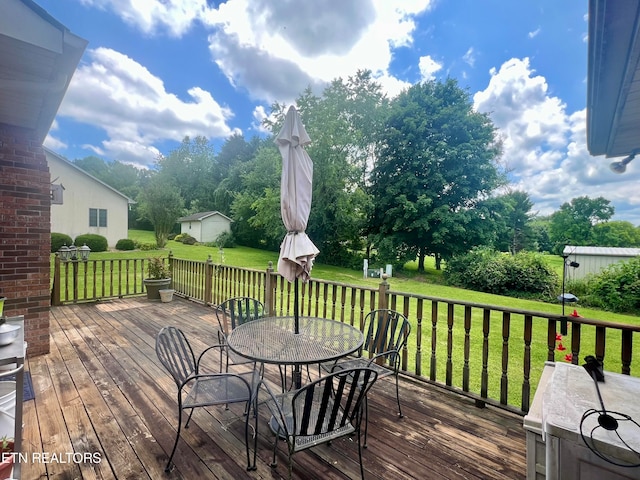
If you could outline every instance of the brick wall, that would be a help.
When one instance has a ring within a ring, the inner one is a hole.
[[[50,263],[50,174],[42,145],[34,139],[34,135],[31,131],[0,124],[0,296],[6,297],[4,315],[25,315],[25,338],[28,343],[28,355],[33,356],[49,352]]]

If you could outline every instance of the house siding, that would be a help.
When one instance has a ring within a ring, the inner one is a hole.
[[[28,356],[49,353],[50,261],[50,176],[45,154],[35,132],[11,126],[0,124],[0,276],[0,295],[7,298],[4,308],[4,316],[25,315],[25,339],[28,344]]]
[[[62,205],[51,205],[51,231],[68,235],[73,239],[82,234],[97,234],[106,238],[109,246],[114,247],[119,240],[128,237],[128,199],[95,179],[67,161],[50,152],[46,152],[52,179],[57,184],[62,184],[64,188]],[[107,210],[107,227],[89,225],[89,209]]]

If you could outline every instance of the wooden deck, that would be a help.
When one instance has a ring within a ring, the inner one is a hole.
[[[70,479],[196,479],[287,478],[287,466],[284,442],[279,447],[277,470],[270,468],[272,437],[264,417],[260,419],[257,472],[246,472],[242,421],[232,421],[234,410],[226,411],[222,408],[198,409],[178,446],[173,473],[164,474],[164,466],[174,440],[177,419],[175,385],[159,364],[154,351],[155,334],[163,325],[178,325],[184,330],[198,353],[216,339],[217,323],[212,309],[179,298],[167,304],[137,298],[98,303],[51,308],[51,353],[27,360],[27,370],[31,373],[36,399],[24,403],[24,437],[22,475],[23,480],[51,478]],[[525,479],[525,436],[520,416],[492,408],[477,409],[472,401],[435,387],[404,380],[400,386],[405,418],[399,419],[396,414],[394,382],[386,377],[378,382],[370,394],[369,447],[363,452],[366,479]],[[357,442],[344,439],[297,454],[294,458],[293,477],[297,479],[334,479],[359,478]]]

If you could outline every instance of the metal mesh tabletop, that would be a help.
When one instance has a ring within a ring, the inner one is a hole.
[[[294,317],[267,317],[240,325],[232,331],[227,340],[229,348],[240,355],[259,362],[286,365],[310,364],[324,362],[340,358],[352,353],[363,345],[363,335],[361,331],[351,325],[328,319],[311,317],[299,317],[299,334],[294,333]]]

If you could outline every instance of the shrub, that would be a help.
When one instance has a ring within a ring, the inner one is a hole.
[[[174,240],[177,235],[178,234],[172,233],[170,233],[167,238],[169,239],[167,240]]]
[[[154,243],[150,243],[136,242],[136,246],[139,250],[144,251],[156,250],[158,246]]]
[[[78,248],[85,244],[90,248],[92,252],[103,252],[108,250],[108,244],[107,239],[103,236],[96,234],[82,234],[84,235],[79,235],[75,238],[74,243]]]
[[[148,274],[148,278],[157,280],[161,279],[170,278],[171,274],[170,270],[168,266],[161,257],[151,257],[149,261],[147,268]]]
[[[581,302],[592,306],[619,313],[637,313],[640,309],[640,257],[636,257],[626,262],[622,262],[611,265],[598,274],[587,279],[586,295],[579,297]]]
[[[126,238],[128,239],[121,239],[116,243],[115,248],[118,250],[124,251],[133,250],[135,249],[135,242],[131,239]]]
[[[181,233],[176,235],[175,235],[173,239],[174,240],[178,242],[182,242],[182,240],[186,234]]]
[[[527,252],[520,252],[513,256],[485,248],[477,248],[465,254],[456,256],[448,261],[443,275],[449,284],[478,291],[503,295],[549,297],[553,296],[558,287],[558,277],[555,273],[545,262],[540,254]]]
[[[73,242],[72,238],[68,235],[60,233],[51,233],[51,253],[56,253],[63,245],[72,246]]]
[[[197,240],[193,237],[189,235],[187,235],[182,239],[182,243],[186,245],[195,245],[197,242]]]
[[[231,248],[235,247],[235,238],[232,232],[223,232],[217,236],[215,240],[215,244],[220,248]]]

